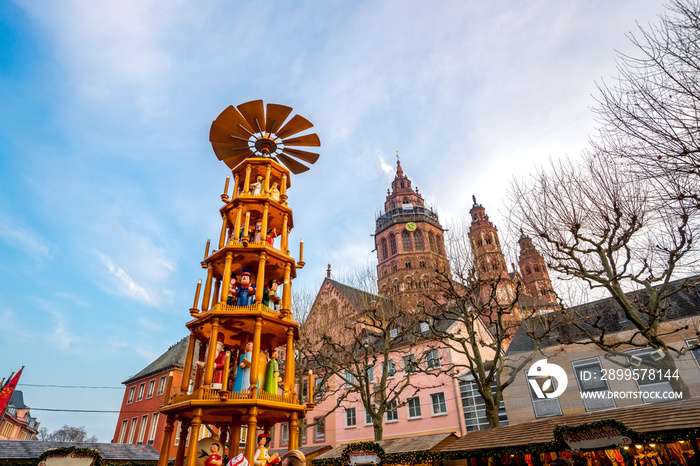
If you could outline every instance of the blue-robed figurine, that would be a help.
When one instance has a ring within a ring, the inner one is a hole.
[[[253,342],[248,342],[245,347],[245,352],[240,355],[239,364],[232,391],[235,392],[250,388],[250,375],[252,356]]]
[[[240,281],[236,286],[237,306],[245,306],[252,305],[255,300],[255,286],[251,283],[252,279],[251,276],[253,271],[247,268],[242,270],[241,274]]]

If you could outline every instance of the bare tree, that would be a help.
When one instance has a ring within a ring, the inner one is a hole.
[[[445,236],[446,250],[451,266],[451,270],[435,267],[433,282],[426,298],[432,303],[430,325],[431,337],[448,347],[457,357],[452,357],[450,371],[454,374],[468,371],[469,381],[473,382],[484,403],[486,416],[491,428],[499,427],[499,409],[505,389],[513,383],[517,375],[538,354],[540,342],[549,336],[551,321],[539,318],[539,309],[523,308],[520,304],[522,284],[497,276],[491,280],[479,276],[468,240],[468,224],[463,223],[451,226]],[[526,326],[527,333],[534,342],[534,348],[529,352],[520,354],[517,359],[513,358],[506,359],[505,352],[515,332],[522,325]],[[550,311],[554,305],[547,303]]]
[[[97,436],[88,436],[84,426],[78,427],[63,425],[62,427],[49,434],[47,428],[41,428],[39,434],[40,439],[43,441],[72,442],[97,442]]]
[[[633,331],[623,334],[608,331],[604,315],[566,314],[566,321],[577,328],[579,334],[584,336],[587,343],[596,345],[604,351],[627,360],[626,349],[652,347],[665,356],[658,363],[658,368],[675,372],[676,366],[672,353],[679,355],[685,350],[667,345],[668,336],[680,329],[665,331],[659,325],[666,317],[667,310],[666,299],[683,288],[670,284],[675,276],[685,271],[694,258],[693,241],[694,210],[682,200],[660,200],[656,185],[641,182],[636,172],[596,154],[583,154],[580,163],[570,161],[554,162],[546,169],[541,169],[528,181],[514,182],[509,189],[513,226],[524,229],[538,245],[550,269],[558,273],[561,279],[584,281],[596,298],[613,297],[621,313],[633,326]],[[668,380],[674,390],[683,392],[685,397],[689,396],[688,388],[681,378]],[[628,292],[642,290],[633,295]]]
[[[370,268],[353,276],[354,287],[343,285],[345,295],[354,309],[341,317],[324,316],[328,319],[327,325],[302,326],[302,340],[298,346],[300,350],[300,365],[307,369],[311,367],[320,379],[315,399],[332,399],[332,407],[323,414],[322,419],[338,409],[350,409],[359,401],[372,421],[375,441],[382,440],[384,416],[395,411],[402,406],[421,389],[432,388],[439,385],[417,377],[417,373],[424,371],[426,355],[432,343],[426,340],[420,331],[418,315],[407,312],[399,299],[391,300],[371,292],[376,290],[376,278]]]
[[[638,32],[627,34],[637,53],[633,55],[618,54],[618,76],[612,85],[600,84],[599,106],[597,113],[601,127],[601,138],[595,142],[600,153],[627,160],[647,182],[658,183],[666,197],[692,199],[696,209],[700,204],[700,95],[700,3],[696,0],[671,0],[667,13],[660,16],[658,23],[644,27],[638,26]]]

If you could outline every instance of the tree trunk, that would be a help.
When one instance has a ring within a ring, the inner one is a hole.
[[[661,376],[660,380],[665,380],[669,382],[673,391],[678,393],[682,393],[682,398],[677,399],[691,399],[691,394],[689,388],[680,375],[676,378],[673,377],[674,373],[678,370],[672,355],[667,352],[665,356],[660,362],[660,368],[661,374],[656,374]],[[670,377],[666,378],[667,372]]]
[[[373,426],[374,434],[374,438],[375,442],[383,440],[383,424],[381,419],[379,423],[378,424],[375,420]]]

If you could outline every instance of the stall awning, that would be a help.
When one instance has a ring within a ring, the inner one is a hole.
[[[618,408],[592,412],[559,416],[508,426],[468,433],[444,448],[442,452],[466,452],[484,449],[493,449],[521,447],[543,444],[554,440],[554,430],[556,426],[576,426],[593,422],[612,419],[624,423],[628,428],[638,432],[651,433],[700,428],[700,399],[686,400],[623,408]]]

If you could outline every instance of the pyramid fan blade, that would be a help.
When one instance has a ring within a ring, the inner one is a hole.
[[[249,124],[255,130],[252,132],[259,132],[264,129],[265,121],[264,105],[262,100],[257,100],[238,105],[238,109]]]
[[[310,164],[314,164],[319,158],[319,153],[313,153],[296,149],[289,148],[285,148],[283,152],[288,155],[290,155]]]
[[[214,120],[213,124],[216,124],[220,128],[229,132],[229,136],[232,135],[247,139],[254,132],[252,128],[245,119],[234,106],[229,106]],[[250,132],[248,132],[239,126],[240,124]],[[227,140],[232,139],[227,136]],[[227,142],[225,141],[215,141],[218,142]]]
[[[213,149],[216,155],[219,160],[225,160],[229,158],[245,154],[246,156],[252,153],[248,147],[242,148],[235,148],[228,144],[220,143],[212,143]]]
[[[223,160],[230,169],[234,169],[236,167],[247,158],[250,153],[250,152],[247,154],[245,154],[234,157],[229,158]]]
[[[284,122],[291,112],[293,108],[277,104],[267,104],[267,112],[265,126],[265,131],[269,133],[273,132],[277,130],[282,126]]]
[[[278,137],[282,138],[293,135],[300,132],[313,127],[313,124],[303,117],[296,115],[276,133]]]
[[[248,143],[247,138],[244,140],[231,137],[231,133],[229,130],[222,128],[216,121],[211,124],[209,140],[213,143],[226,144],[230,145],[234,147],[248,147]]]
[[[292,173],[297,174],[307,171],[309,168],[298,162],[282,154],[277,154],[276,156],[283,164],[289,168]]]
[[[320,146],[320,140],[316,132],[311,134],[297,137],[285,140],[283,142],[285,146]]]

